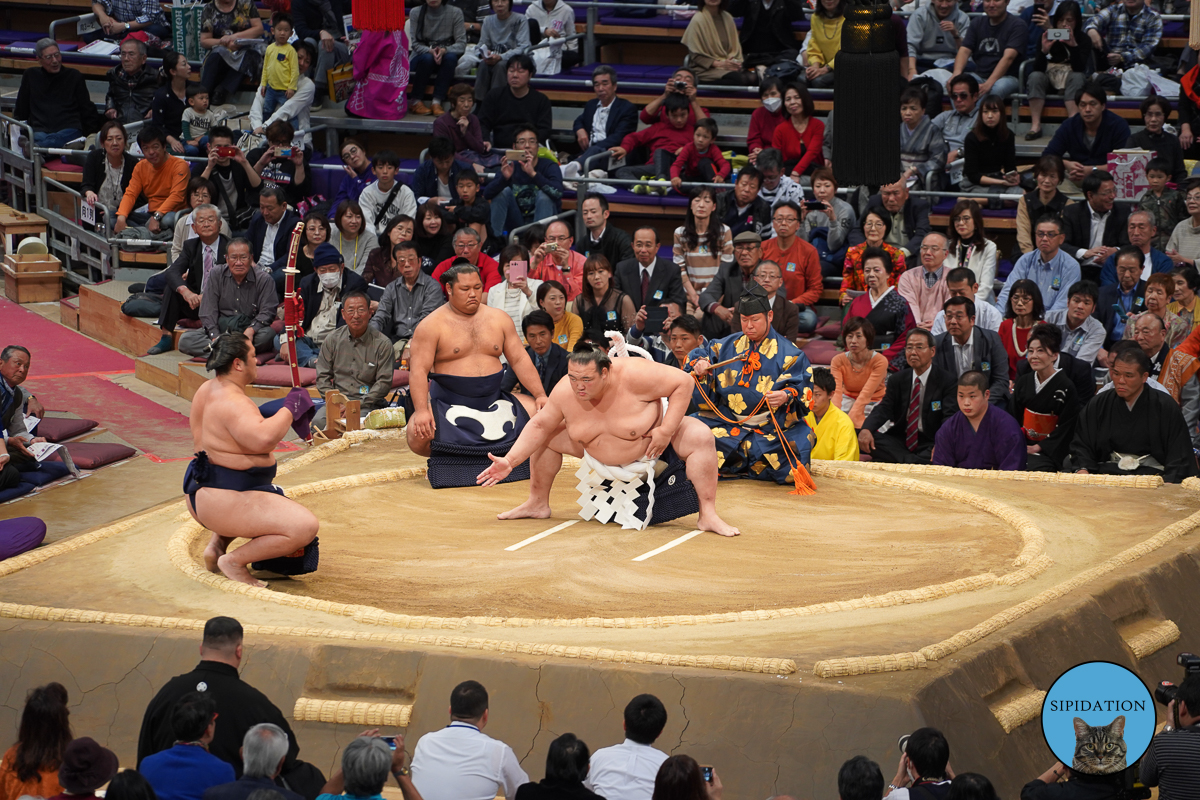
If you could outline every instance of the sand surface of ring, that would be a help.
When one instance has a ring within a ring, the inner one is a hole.
[[[565,468],[555,483],[552,519],[497,521],[495,514],[524,502],[528,492],[527,481],[490,488],[432,489],[424,478],[304,497],[302,501],[321,521],[321,568],[317,574],[271,584],[275,590],[409,614],[553,618],[646,616],[713,613],[798,606],[924,586],[988,572],[1007,573],[1022,543],[1014,530],[993,516],[951,501],[910,495],[895,489],[828,480],[817,496],[800,498],[785,487],[759,481],[723,481],[718,488],[720,513],[745,533],[733,540],[705,533],[641,563],[631,560],[695,529],[695,515],[637,532],[579,519],[573,471]],[[511,553],[504,548],[570,520],[577,523]]]

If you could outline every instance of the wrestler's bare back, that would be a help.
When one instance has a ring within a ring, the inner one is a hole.
[[[271,443],[265,452],[254,452],[254,437],[246,435],[248,425],[239,425],[243,420],[260,423],[262,417],[257,407],[237,385],[217,378],[207,381],[201,386],[192,400],[190,424],[196,451],[206,450],[212,463],[233,469],[270,466],[276,462],[272,452],[278,441]],[[266,441],[257,443],[266,446]]]

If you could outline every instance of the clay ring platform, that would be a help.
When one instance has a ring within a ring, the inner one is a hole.
[[[1014,794],[1048,758],[1035,724],[1041,697],[1056,676],[1079,660],[1103,658],[1130,666],[1150,681],[1174,676],[1175,642],[1200,633],[1200,611],[1190,599],[1196,584],[1200,493],[1146,478],[991,473],[824,462],[812,465],[819,494],[806,498],[755,480],[720,483],[718,510],[744,534],[731,539],[696,532],[694,515],[640,532],[578,519],[573,464],[566,464],[554,487],[551,519],[498,521],[494,515],[525,500],[529,484],[434,491],[423,478],[423,460],[406,451],[400,432],[361,432],[282,462],[278,482],[322,521],[319,572],[255,589],[206,572],[199,554],[207,535],[177,501],[0,564],[0,625],[10,643],[28,639],[29,658],[0,662],[0,679],[17,688],[36,683],[40,662],[66,664],[115,739],[135,742],[141,707],[164,680],[193,666],[199,627],[217,613],[235,616],[246,626],[248,661],[243,675],[296,717],[297,735],[327,771],[356,720],[383,719],[413,735],[442,726],[450,687],[471,676],[493,692],[491,733],[510,742],[533,779],[541,775],[547,746],[556,734],[572,730],[596,748],[620,739],[620,710],[631,695],[650,690],[664,699],[671,717],[660,746],[716,764],[737,798],[784,792],[833,797],[837,766],[849,756],[866,752],[892,774],[896,735],[932,723],[948,733],[954,766],[996,776],[1001,793]],[[131,713],[104,707],[108,697]]]

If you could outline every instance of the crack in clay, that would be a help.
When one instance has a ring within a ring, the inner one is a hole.
[[[545,712],[543,704],[538,693],[543,674],[543,668],[546,662],[540,662],[537,667],[538,676],[534,692],[538,708],[538,729],[534,735],[529,749],[525,755],[518,762],[523,765],[532,753],[535,748],[537,739],[543,729],[543,725],[545,717]]]
[[[597,671],[600,681],[604,687],[610,699],[611,707],[600,720],[602,722],[607,719],[612,712],[617,710],[617,704],[612,692],[605,679],[603,671]]]
[[[673,671],[670,676],[681,686],[681,697],[678,701],[685,724],[679,736],[679,743],[671,751],[673,756],[677,751],[684,746],[684,736],[690,724],[690,720],[687,715],[686,708],[684,704],[684,700],[686,696],[686,685],[678,678],[677,674]]]

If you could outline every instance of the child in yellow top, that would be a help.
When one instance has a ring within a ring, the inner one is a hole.
[[[267,119],[288,99],[293,97],[298,87],[299,71],[296,51],[289,41],[293,31],[292,19],[286,14],[279,11],[272,15],[272,32],[275,39],[266,49],[263,66],[260,92],[263,97],[262,119]]]

